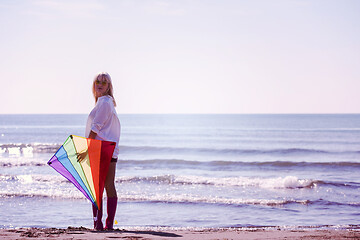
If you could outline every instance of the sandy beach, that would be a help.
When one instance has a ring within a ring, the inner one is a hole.
[[[69,227],[67,229],[53,228],[29,228],[7,229],[0,229],[0,239],[28,239],[32,238],[41,239],[87,239],[91,240],[100,239],[138,239],[142,240],[173,239],[200,239],[204,240],[221,239],[360,239],[360,230],[356,228],[342,229],[295,229],[267,228],[236,228],[214,229],[190,230],[169,230],[159,229],[153,230],[131,229],[117,229],[113,231],[103,231],[101,232],[82,227],[77,228]]]

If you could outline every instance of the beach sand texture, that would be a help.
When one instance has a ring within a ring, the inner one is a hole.
[[[67,229],[51,228],[29,228],[7,229],[0,229],[0,239],[86,239],[90,240],[101,239],[118,239],[137,240],[176,239],[199,239],[203,240],[224,239],[298,239],[360,239],[360,231],[357,229],[322,229],[286,230],[278,228],[269,229],[265,228],[248,229],[238,229],[234,228],[220,229],[188,230],[127,230],[123,229],[119,230],[98,232],[87,228],[81,227],[80,228],[68,227]]]

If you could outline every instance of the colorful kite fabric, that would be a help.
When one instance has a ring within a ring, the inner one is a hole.
[[[73,135],[70,135],[64,143],[47,163],[49,165],[75,185],[84,195],[87,198],[99,209],[102,204],[102,197],[104,189],[106,176],[116,144],[115,142],[103,141],[81,137]]]

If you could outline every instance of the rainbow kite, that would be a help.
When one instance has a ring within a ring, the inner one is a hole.
[[[48,162],[48,164],[72,183],[99,209],[99,206],[102,206],[102,198],[106,177],[116,143],[115,142],[103,141],[81,137],[73,135],[70,135],[61,147],[57,151],[54,155]]]

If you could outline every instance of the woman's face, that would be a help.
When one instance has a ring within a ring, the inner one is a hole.
[[[109,86],[109,85],[108,81],[107,81],[105,76],[100,75],[95,82],[95,90],[97,97],[99,97],[103,96],[107,93]]]

